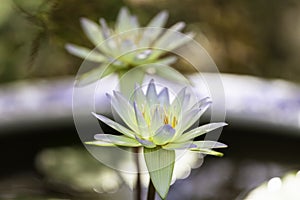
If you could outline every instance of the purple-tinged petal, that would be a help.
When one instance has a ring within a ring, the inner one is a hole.
[[[157,146],[152,142],[151,141],[142,139],[136,136],[136,140],[142,145],[147,148],[153,148]]]
[[[169,96],[169,92],[167,88],[165,86],[165,89],[164,87],[158,95],[158,100],[160,104],[160,105],[164,105],[169,106],[170,104]]]
[[[175,129],[173,129],[171,125],[167,124],[165,125],[164,125],[158,129],[153,137],[153,140],[155,144],[159,145],[163,145],[169,142],[174,137],[175,133]]]

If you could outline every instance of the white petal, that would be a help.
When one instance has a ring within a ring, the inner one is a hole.
[[[103,40],[102,32],[100,26],[96,23],[90,20],[85,18],[81,18],[80,21],[83,29],[86,35],[92,43],[96,46],[97,46],[101,43],[102,43],[104,39]]]
[[[147,28],[143,31],[141,40],[140,41],[139,45],[142,47],[149,47],[154,40],[160,35],[163,30],[164,29],[160,28],[164,26],[166,22],[168,17],[168,13],[165,11],[163,11],[158,14],[151,20],[147,26]]]
[[[133,99],[135,100],[131,99],[133,103],[134,100],[136,101],[138,106],[140,106],[146,104],[146,97],[143,91],[141,86],[140,85],[136,83],[135,85],[135,89],[133,97],[135,98]],[[140,109],[142,108],[140,107],[139,107]]]
[[[95,51],[96,50],[91,50],[87,48],[79,46],[72,44],[67,44],[65,47],[68,52],[72,54],[81,58],[89,60],[95,62],[102,62],[107,61],[107,58],[103,55],[102,54]]]
[[[102,115],[96,114],[97,113],[92,113],[95,117],[103,122],[112,128],[125,135],[132,138],[135,138],[135,133],[121,125]]]
[[[131,18],[130,14],[127,8],[126,7],[122,7],[120,11],[119,12],[116,23],[116,32],[119,33],[126,31],[129,29],[130,29],[130,25],[131,21],[130,23]]]
[[[175,140],[181,142],[185,141],[192,140],[197,137],[214,130],[227,125],[226,123],[221,122],[219,123],[212,123],[203,125],[192,130],[183,134],[177,139]]]
[[[114,144],[120,146],[136,147],[141,146],[139,142],[136,140],[125,136],[121,136],[108,134],[97,134],[93,137],[97,140],[100,141]]]
[[[166,48],[170,43],[174,42],[174,39],[178,39],[179,38],[175,38],[178,34],[177,32],[181,31],[185,26],[185,23],[183,22],[178,22],[171,27],[155,42],[154,47],[154,48],[161,49],[166,49]],[[158,57],[158,54],[154,56],[155,59],[157,55]]]
[[[198,146],[196,147],[200,149],[205,149],[220,148],[226,148],[227,146],[228,145],[215,141],[196,141],[192,143]]]
[[[102,34],[104,39],[108,39],[111,35],[111,32],[107,25],[106,21],[104,20],[106,19],[100,18],[99,22],[100,22],[102,29]]]
[[[182,119],[182,123],[180,125],[181,127],[179,132],[181,132],[181,133],[193,125],[203,114],[209,107],[211,103],[212,102],[207,102],[203,104],[198,108],[191,110],[190,110],[183,114]]]
[[[154,17],[152,19],[148,24],[147,27],[163,27],[166,23],[168,17],[168,13],[167,11],[163,11],[159,13]]]
[[[162,126],[163,124],[162,114],[159,109],[162,109],[158,107],[156,107],[151,118],[151,128],[150,126],[153,135],[154,135],[158,128]]]
[[[165,89],[164,87],[158,95],[158,100],[160,104],[160,105],[164,105],[168,106],[170,105],[169,94],[168,88],[165,87]]]
[[[148,85],[147,92],[146,91],[146,96],[150,109],[151,107],[151,106],[156,104],[158,103],[157,96],[156,88],[154,82],[153,78]]]
[[[173,150],[180,150],[192,148],[196,148],[198,146],[192,143],[194,142],[190,141],[187,141],[189,142],[177,143],[170,143],[166,145],[163,146],[164,149]]]
[[[138,133],[139,130],[138,130],[133,107],[129,102],[121,93],[114,91],[114,97],[110,99],[112,100],[111,103],[114,109],[125,123],[126,123],[126,125],[136,133]]]
[[[133,103],[134,107],[135,114],[136,120],[138,125],[139,133],[142,137],[149,137],[150,135],[150,134],[147,123],[144,118],[142,113],[137,106],[136,102]]]

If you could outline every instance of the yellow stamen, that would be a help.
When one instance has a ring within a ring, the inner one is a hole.
[[[174,116],[173,115],[172,123],[171,127],[172,126],[174,129],[177,124],[178,123],[176,117]]]
[[[164,124],[169,124],[169,121],[168,116],[165,115],[164,120]]]

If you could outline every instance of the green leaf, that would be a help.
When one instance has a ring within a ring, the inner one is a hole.
[[[149,172],[151,180],[157,192],[163,200],[164,199],[166,198],[169,190],[173,172],[175,160],[175,151],[162,149],[159,147],[155,147],[157,148],[144,148],[144,157],[146,162],[147,168]]]

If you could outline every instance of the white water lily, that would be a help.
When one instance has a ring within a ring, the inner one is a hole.
[[[123,7],[120,11],[114,29],[109,28],[106,22],[102,17],[99,21],[99,24],[82,17],[80,21],[85,34],[88,38],[95,46],[95,50],[88,49],[88,48],[72,44],[67,44],[66,48],[69,53],[82,58],[99,64],[99,66],[79,77],[79,79],[82,85],[96,81],[109,74],[115,72],[121,75],[128,71],[134,67],[147,64],[158,63],[167,66],[169,66],[177,60],[176,56],[164,56],[169,52],[187,43],[193,38],[193,34],[189,33],[185,37],[181,37],[175,32],[180,32],[185,26],[185,22],[179,22],[175,24],[168,29],[163,28],[166,23],[169,14],[165,11],[162,11],[153,18],[145,28],[140,26],[136,16],[130,14],[127,8]],[[168,79],[177,79],[179,78],[170,67],[155,68],[155,70],[158,75],[163,76]],[[143,71],[142,75],[148,71]],[[143,76],[139,79],[143,80]]]
[[[179,150],[188,149],[199,153],[222,156],[222,153],[211,150],[214,148],[223,148],[228,146],[216,141],[194,141],[195,138],[199,136],[226,125],[224,122],[214,123],[210,123],[191,130],[188,130],[200,117],[207,109],[211,103],[210,98],[205,98],[190,106],[190,95],[186,93],[186,88],[183,88],[171,103],[170,100],[168,88],[164,88],[157,94],[155,83],[152,79],[148,85],[146,93],[143,92],[142,88],[137,85],[135,91],[131,100],[126,99],[121,93],[114,91],[113,96],[108,95],[111,100],[111,104],[113,108],[127,126],[126,127],[102,115],[93,113],[94,116],[114,129],[124,135],[100,134],[95,135],[95,141],[85,142],[88,144],[102,146],[115,146],[140,147],[144,147],[144,156],[151,180],[160,196],[164,199],[168,192],[170,185],[175,159],[175,150]]]
[[[222,148],[227,146],[223,144],[213,141],[192,141],[197,137],[211,131],[227,125],[225,122],[207,124],[186,132],[200,117],[207,109],[212,102],[207,98],[203,99],[191,106],[189,100],[190,96],[186,93],[186,88],[184,88],[178,93],[176,98],[170,103],[168,88],[163,88],[158,94],[153,79],[149,84],[145,95],[141,87],[137,86],[132,101],[127,100],[121,93],[114,91],[113,96],[108,95],[111,100],[112,107],[126,124],[128,128],[102,115],[93,113],[94,116],[114,129],[124,134],[120,136],[107,134],[95,134],[96,141],[88,143],[103,146],[120,146],[153,148],[160,147],[167,150],[188,149],[206,154],[221,156],[223,154],[210,150],[213,148]]]

